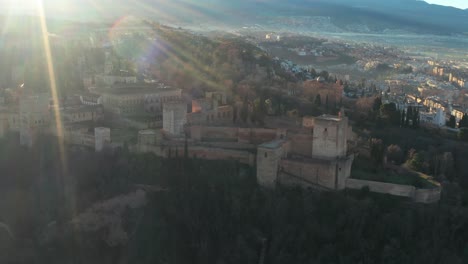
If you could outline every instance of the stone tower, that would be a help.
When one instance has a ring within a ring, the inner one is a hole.
[[[285,140],[276,140],[271,142],[260,145],[257,150],[257,180],[259,185],[270,188],[274,188],[276,186],[278,175],[279,164],[285,153],[284,146]]]
[[[174,136],[184,136],[184,126],[187,122],[187,104],[182,101],[177,101],[175,102],[168,102],[164,103],[163,108],[163,130]]]
[[[338,117],[334,116],[324,115],[315,119],[314,129],[313,136],[313,141],[312,156],[316,158],[333,159],[346,157],[347,155],[348,126],[348,121],[347,117],[343,116]]]

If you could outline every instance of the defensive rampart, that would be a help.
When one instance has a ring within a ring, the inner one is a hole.
[[[413,186],[407,185],[403,185],[387,183],[354,179],[347,179],[346,184],[346,188],[358,190],[363,188],[368,187],[371,192],[380,193],[409,198],[415,202],[422,203],[434,203],[440,201],[441,191],[441,187],[435,187],[431,189],[419,189]]]

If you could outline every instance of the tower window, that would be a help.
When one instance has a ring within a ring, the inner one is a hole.
[[[268,157],[268,153],[266,151],[264,154],[265,159],[266,158]]]

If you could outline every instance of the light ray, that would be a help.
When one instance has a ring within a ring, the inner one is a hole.
[[[46,58],[47,69],[48,73],[50,88],[54,107],[53,110],[57,134],[58,148],[61,165],[61,175],[59,181],[62,185],[64,189],[63,192],[66,199],[67,203],[70,202],[72,213],[75,213],[75,206],[73,192],[70,188],[67,173],[67,169],[68,167],[66,155],[62,120],[60,110],[60,103],[58,95],[57,85],[53,59],[49,37],[46,18],[42,0],[37,0],[37,11],[39,19],[40,28],[43,47]]]

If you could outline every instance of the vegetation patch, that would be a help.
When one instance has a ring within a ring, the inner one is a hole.
[[[424,177],[420,174],[409,170],[407,168],[395,166],[380,167],[374,166],[371,160],[366,158],[362,156],[360,156],[354,161],[353,168],[351,173],[351,177],[355,179],[388,183],[406,185],[410,185],[419,188],[433,188],[437,186],[434,183],[430,181],[429,177]]]

